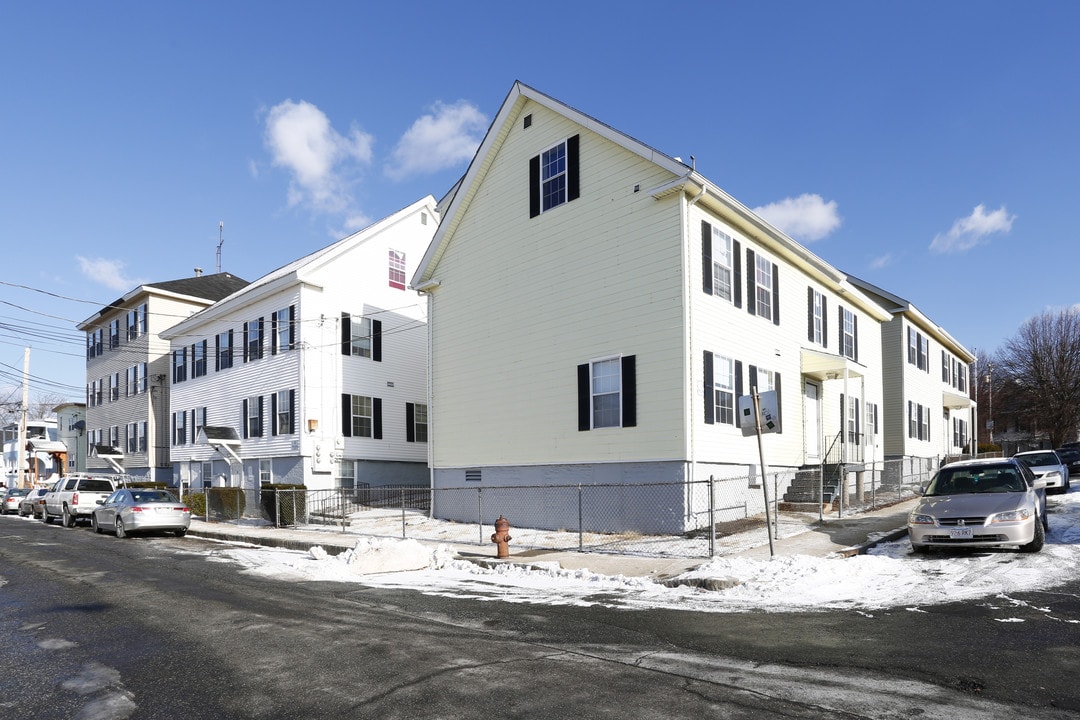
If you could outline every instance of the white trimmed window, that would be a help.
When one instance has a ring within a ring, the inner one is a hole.
[[[540,172],[541,193],[542,203],[541,210],[546,211],[567,202],[567,149],[566,142],[564,141],[541,153]]]
[[[730,424],[734,424],[735,412],[734,359],[713,354],[714,403],[715,422]]]
[[[350,339],[351,355],[370,358],[372,356],[371,319],[366,317],[353,316],[350,323],[351,333]]]
[[[272,482],[272,461],[269,459],[259,459],[259,479],[260,485],[267,484]]]
[[[374,419],[372,398],[368,396],[351,395],[351,435],[354,437],[372,437],[373,433],[373,421]]]
[[[812,290],[811,325],[811,341],[819,345],[824,345],[825,310],[823,294],[815,290]]]
[[[733,279],[732,238],[717,227],[712,226],[712,251],[711,255],[713,266],[713,294],[728,300],[732,300],[733,292]]]
[[[619,427],[621,423],[621,363],[619,357],[592,362],[591,370],[592,428],[611,427]]]
[[[389,286],[398,289],[405,289],[406,275],[406,270],[405,253],[397,251],[393,249],[389,249],[388,253],[389,267]]]
[[[854,360],[856,356],[855,325],[855,317],[854,313],[846,308],[841,308],[842,319],[841,336],[841,355]]]
[[[773,320],[773,262],[756,253],[755,260],[755,277],[756,315]]]

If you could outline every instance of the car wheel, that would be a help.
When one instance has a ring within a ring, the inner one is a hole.
[[[91,525],[94,531],[99,534],[103,533],[103,529],[99,525],[96,515],[91,515]]]
[[[47,510],[43,508],[42,511],[42,516],[41,518],[43,522],[47,524],[51,524],[51,518]]]
[[[26,514],[21,506],[20,507],[18,511],[18,516],[21,517],[26,517]]]
[[[177,529],[174,534],[178,537],[184,537],[187,533],[187,529]]]
[[[1020,547],[1020,551],[1027,553],[1039,552],[1043,548],[1045,541],[1045,530],[1041,522],[1036,522],[1035,527],[1035,534],[1033,540],[1029,543]]]
[[[69,528],[75,526],[76,522],[75,516],[71,514],[69,508],[65,505],[62,512],[62,525]]]
[[[122,539],[127,537],[126,533],[124,528],[122,519],[118,515],[114,522],[114,526],[116,537]]]

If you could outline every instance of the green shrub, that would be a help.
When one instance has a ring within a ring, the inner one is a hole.
[[[236,519],[241,517],[246,507],[246,498],[242,488],[226,487],[221,488],[208,488],[206,496],[206,500],[210,515],[215,518]]]
[[[192,512],[192,516],[201,516],[205,517],[206,513],[206,495],[201,491],[196,493],[190,493],[184,496],[182,500],[189,508]]]

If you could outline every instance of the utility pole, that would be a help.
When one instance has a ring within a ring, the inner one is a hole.
[[[28,346],[24,351],[23,383],[18,442],[18,446],[16,454],[17,462],[17,476],[16,487],[23,488],[25,483],[24,461],[27,457],[27,425],[28,403],[28,392],[30,349]]]

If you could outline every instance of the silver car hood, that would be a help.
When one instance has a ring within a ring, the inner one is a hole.
[[[968,494],[924,497],[911,512],[915,514],[927,514],[939,518],[979,516],[988,516],[996,513],[1010,511],[1026,507],[1035,509],[1034,493],[974,493]]]

